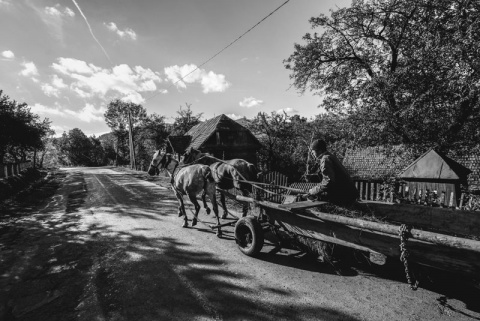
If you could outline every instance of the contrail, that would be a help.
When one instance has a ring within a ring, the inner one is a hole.
[[[100,47],[111,64],[113,65],[113,63],[110,58],[106,51],[99,41],[95,36],[91,27],[86,17],[81,9],[75,0],[72,0],[72,1],[77,8],[84,19],[94,40],[95,40]]]

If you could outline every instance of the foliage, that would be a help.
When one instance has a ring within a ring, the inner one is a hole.
[[[285,62],[286,68],[292,71],[291,77],[296,88],[303,92],[308,89],[324,97],[322,105],[328,111],[344,117],[355,130],[354,143],[364,145],[395,144],[401,143],[426,147],[437,146],[444,150],[477,144],[480,133],[479,124],[480,118],[479,89],[480,77],[480,5],[478,1],[460,0],[456,1],[450,0],[431,1],[427,0],[379,0],[365,1],[359,0],[352,3],[351,7],[334,10],[329,17],[322,15],[310,19],[311,27],[320,29],[322,33],[306,34],[303,38],[307,44],[302,45],[296,44],[294,52]]]
[[[63,133],[62,137],[55,139],[54,143],[59,153],[58,159],[61,165],[76,166],[98,166],[105,165],[106,161],[105,156],[105,152],[101,144],[100,140],[94,137],[87,137],[79,128],[74,128],[67,133]]]
[[[116,165],[125,164],[129,162],[128,134],[129,122],[129,115],[132,126],[132,136],[135,136],[135,129],[142,123],[146,116],[146,110],[142,105],[129,102],[125,102],[119,99],[115,99],[110,102],[107,107],[107,110],[104,115],[107,125],[111,128],[112,132],[116,139],[116,144],[115,148],[116,152],[116,157],[115,159]]]
[[[135,146],[136,146],[136,153],[137,163],[140,167],[145,168],[148,166],[155,151],[163,146],[165,139],[168,137],[169,133],[167,126],[165,122],[165,117],[154,113],[144,118],[137,131]]]
[[[191,128],[200,123],[200,119],[204,113],[201,113],[194,115],[191,109],[191,104],[186,103],[186,109],[182,109],[182,105],[177,112],[178,116],[174,120],[172,135],[183,135],[188,132]]]
[[[45,138],[52,132],[50,128],[50,123],[48,119],[41,121],[38,115],[32,113],[26,103],[20,103],[10,100],[0,89],[0,162],[9,162],[25,161],[28,155],[34,151],[44,149],[45,145]]]

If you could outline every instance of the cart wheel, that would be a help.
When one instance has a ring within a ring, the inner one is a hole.
[[[240,250],[241,251],[248,256],[254,256],[258,254],[262,248],[264,243],[264,236],[262,228],[260,224],[255,217],[250,216],[246,216],[239,219],[235,226],[235,236],[236,242]]]

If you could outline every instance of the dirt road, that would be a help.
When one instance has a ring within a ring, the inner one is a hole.
[[[116,171],[109,168],[72,168],[59,171],[42,189],[3,207],[0,224],[0,320],[326,320],[480,320],[480,292],[449,277],[440,283],[428,283],[417,291],[410,290],[400,272],[354,268],[349,276],[338,276],[329,265],[306,259],[292,250],[270,253],[274,246],[267,244],[258,259],[249,258],[238,251],[233,238],[233,227],[224,228],[224,238],[219,239],[212,231],[201,224],[193,228],[181,228],[182,219],[177,216],[177,203],[164,177],[149,178],[145,173]],[[213,214],[207,216],[202,208],[200,218],[214,223]]]

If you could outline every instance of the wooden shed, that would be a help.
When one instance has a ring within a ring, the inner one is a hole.
[[[453,207],[457,206],[458,197],[460,196],[460,188],[461,184],[467,184],[467,178],[471,171],[467,168],[437,151],[430,149],[407,167],[399,176],[406,184],[404,190],[411,197],[418,199],[424,197],[429,192],[436,192],[440,201],[444,206]]]
[[[192,147],[203,152],[207,152],[220,159],[228,159],[239,158],[244,159],[256,165],[256,153],[262,146],[256,137],[246,128],[223,114],[198,124],[191,129],[183,136],[189,136],[190,142],[186,148]]]

